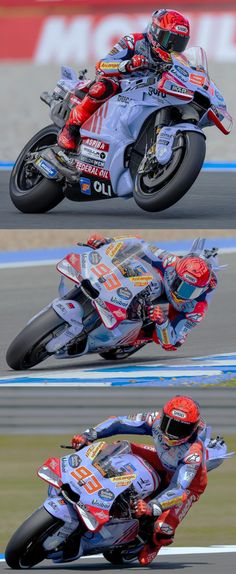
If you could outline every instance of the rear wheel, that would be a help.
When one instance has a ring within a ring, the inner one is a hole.
[[[109,562],[112,564],[117,565],[127,565],[134,562],[136,559],[137,561],[137,556],[133,556],[133,554],[130,558],[129,555],[125,554],[125,552],[119,549],[115,549],[113,550],[109,550],[103,553],[104,558]]]
[[[54,125],[50,125],[37,132],[26,145],[17,159],[11,174],[9,188],[10,186],[10,196],[15,206],[24,213],[44,213],[55,207],[63,200],[64,196],[62,189],[61,183],[54,180],[50,180],[43,177],[43,176],[32,163],[26,161],[31,153],[56,144],[57,140],[58,128]]]
[[[139,206],[146,211],[153,212],[157,212],[166,209],[175,203],[185,195],[192,185],[197,177],[201,169],[204,160],[206,148],[204,135],[198,132],[179,132],[176,137],[174,153],[169,163],[162,167],[158,162],[151,163],[142,173],[141,169],[143,162],[141,162],[137,173],[135,182],[134,199]]]
[[[21,569],[30,568],[46,559],[46,552],[43,547],[43,543],[46,539],[49,536],[56,532],[63,523],[61,520],[57,519],[48,513],[44,508],[40,508],[35,512],[19,527],[10,540],[6,548],[5,555],[6,564],[13,569]]]
[[[112,349],[108,351],[101,353],[100,354],[101,357],[106,360],[116,361],[125,359],[135,353],[145,345],[146,344],[142,344],[143,345],[132,347],[131,346],[129,351],[125,351],[121,349]]]

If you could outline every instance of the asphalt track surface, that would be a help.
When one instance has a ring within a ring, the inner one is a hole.
[[[135,355],[121,364],[139,364],[155,362],[160,362],[164,365],[170,365],[187,362],[192,356],[201,356],[213,354],[235,352],[235,295],[236,273],[236,253],[220,255],[220,264],[228,264],[227,268],[219,272],[219,285],[204,322],[193,330],[184,346],[174,353],[164,352],[152,342]],[[22,329],[28,320],[57,296],[57,288],[59,281],[59,276],[54,266],[33,267],[6,269],[0,269],[0,310],[2,335],[0,345],[0,375],[5,376],[15,374],[7,366],[5,359],[5,353],[11,341]],[[105,361],[97,355],[90,355],[76,359],[63,361],[52,358],[31,369],[35,372],[50,369],[64,370],[70,368],[78,368],[114,366],[114,362]]]
[[[236,210],[236,172],[226,172],[222,173],[210,172],[202,172],[191,189],[177,204],[166,210],[159,213],[148,213],[140,209],[133,199],[128,200],[116,199],[82,203],[72,202],[66,199],[49,213],[32,215],[20,213],[11,202],[8,189],[9,172],[0,172],[0,191],[1,195],[0,210],[0,228],[12,229],[73,228],[79,227],[85,229],[112,228],[117,229],[126,227],[127,229],[164,228],[211,228],[220,229],[235,228]]]
[[[164,556],[159,556],[148,568],[144,568],[136,564],[129,566],[129,568],[123,568],[119,566],[114,566],[108,563],[102,558],[91,558],[66,565],[60,566],[56,565],[52,565],[47,561],[43,562],[41,566],[32,568],[32,573],[44,573],[46,574],[50,572],[64,574],[74,571],[82,573],[95,572],[102,574],[111,574],[122,570],[134,572],[150,571],[171,572],[182,572],[185,574],[222,574],[223,571],[226,574],[235,574],[235,562],[236,560],[235,553],[228,553],[226,554],[215,554]],[[11,572],[5,563],[0,563],[0,572]]]

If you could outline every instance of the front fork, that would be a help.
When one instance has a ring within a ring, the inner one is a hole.
[[[77,301],[68,299],[60,299],[58,298],[53,301],[51,306],[59,317],[61,317],[69,326],[61,333],[57,336],[49,341],[46,346],[46,350],[50,353],[54,353],[58,351],[67,345],[82,333],[84,329],[83,322],[84,311],[81,305]]]
[[[69,536],[78,528],[79,523],[77,514],[72,505],[66,502],[63,497],[58,496],[58,490],[51,487],[50,486],[48,491],[49,497],[45,501],[43,506],[52,516],[63,521],[62,526],[52,535],[47,537],[43,544],[43,546],[46,552],[50,553],[56,549],[61,544],[66,541]],[[59,561],[60,561],[59,554],[58,556]]]

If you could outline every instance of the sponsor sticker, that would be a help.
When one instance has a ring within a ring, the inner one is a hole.
[[[114,500],[115,496],[113,492],[111,490],[107,488],[102,488],[104,489],[99,490],[97,494],[98,494],[99,498],[105,501],[109,501]]]
[[[68,459],[69,466],[73,468],[76,468],[80,466],[81,462],[82,459],[76,454],[72,454],[74,455],[70,455]]]
[[[143,287],[147,286],[150,281],[152,281],[153,277],[152,275],[147,275],[145,276],[141,276],[129,277],[129,280],[133,283],[134,283],[137,288],[137,286],[141,286]]]
[[[85,194],[90,196],[91,194],[91,183],[89,179],[87,178],[81,177],[80,180],[80,185],[81,193]]]
[[[218,100],[222,102],[223,100],[224,102],[224,99],[220,92],[216,89],[215,90],[215,96]]]
[[[99,67],[100,67],[101,70],[118,70],[119,68],[119,61],[118,63],[113,61],[114,62],[102,62]]]
[[[173,415],[183,419],[185,419],[187,416],[185,412],[175,409],[173,409],[172,412]]]
[[[175,71],[176,69],[178,73],[185,78],[188,78],[189,76],[189,75],[188,71],[184,68],[180,66],[176,65],[175,66]]]
[[[105,143],[106,142],[101,141],[91,138],[83,138],[83,143],[84,145],[89,147],[90,148],[94,148],[98,150],[100,150],[104,152],[108,152],[109,150],[109,144]]]
[[[120,298],[125,300],[126,301],[132,299],[132,292],[126,287],[121,287],[117,289],[117,294]]]
[[[110,504],[109,502],[101,501],[103,500],[93,499],[92,504],[95,504],[93,505],[100,507],[98,508],[108,509],[110,508]]]
[[[110,175],[109,171],[80,161],[79,160],[76,164],[77,169],[82,172],[85,173],[87,173],[96,177],[99,177],[106,180],[110,180]]]
[[[110,197],[112,196],[112,190],[111,185],[107,184],[109,183],[98,181],[92,181],[93,187],[96,193],[100,193],[103,195]]]
[[[132,473],[134,474],[128,474],[120,475],[113,477],[110,478],[110,479],[116,486],[118,488],[122,486],[128,486],[131,482],[135,480],[137,476],[136,473]]]
[[[114,258],[115,256],[121,248],[123,246],[123,242],[120,242],[116,243],[112,243],[108,246],[106,250],[106,254],[110,256],[108,257]]]
[[[102,258],[100,254],[96,251],[94,251],[88,254],[90,255],[88,256],[90,263],[95,265],[99,263],[100,262]]]
[[[43,159],[39,158],[36,162],[36,166],[37,164],[44,172],[47,176],[52,178],[56,176],[58,172],[57,172],[56,168],[53,167],[49,164]]]
[[[200,457],[199,453],[195,452],[196,453],[193,453],[189,455],[185,458],[185,463],[200,463],[201,459],[201,455]]]
[[[95,460],[94,459],[97,455],[106,445],[106,443],[104,442],[94,443],[91,447],[90,446],[86,452],[86,456],[91,460]]]

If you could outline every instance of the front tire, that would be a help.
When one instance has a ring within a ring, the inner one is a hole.
[[[45,508],[42,507],[35,511],[16,531],[8,543],[5,552],[5,559],[8,566],[13,569],[30,568],[43,561],[46,557],[46,553],[43,547],[43,543],[49,535],[52,535],[63,523],[61,520],[57,519],[48,513]]]
[[[170,162],[167,166],[163,166],[160,177],[160,172],[156,173],[137,173],[135,183],[134,198],[137,204],[144,210],[150,212],[157,212],[168,208],[178,202],[192,186],[200,171],[205,157],[206,149],[205,139],[204,135],[198,132],[184,132],[178,134],[176,149]]]
[[[51,339],[52,336],[67,325],[63,319],[59,317],[51,307],[45,311],[30,322],[17,336],[13,341],[7,351],[6,358],[7,363],[13,370],[24,370],[32,367],[43,361],[50,356],[45,347],[47,342]]]
[[[54,125],[49,125],[44,128],[34,135],[25,146],[17,159],[11,174],[9,186],[11,199],[14,205],[23,213],[44,213],[50,210],[60,203],[65,198],[62,190],[61,183],[44,178],[35,167],[31,180],[28,176],[25,168],[26,156],[31,153],[46,147],[54,145],[57,141],[58,128]]]

